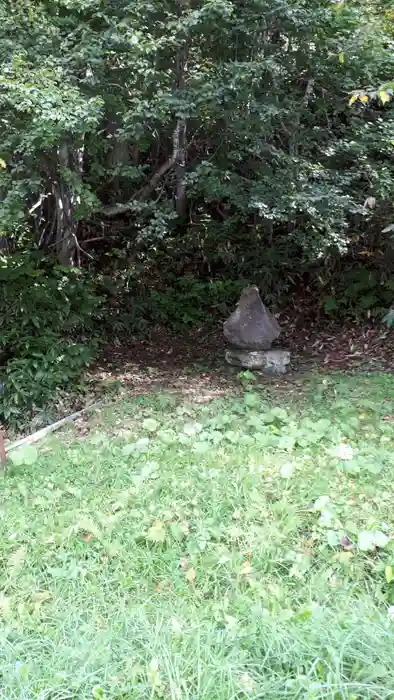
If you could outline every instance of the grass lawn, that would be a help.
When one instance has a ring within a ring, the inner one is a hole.
[[[91,420],[87,436],[74,427],[33,448],[25,448],[14,453],[14,463],[0,487],[0,547],[1,569],[0,610],[0,698],[24,700],[106,699],[119,700],[221,700],[256,698],[279,700],[286,698],[377,699],[394,698],[394,532],[394,376],[338,377],[315,377],[281,390],[247,387],[243,393],[203,404],[185,404],[171,394],[157,394],[115,405]]]

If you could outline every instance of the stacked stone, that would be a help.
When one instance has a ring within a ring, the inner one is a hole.
[[[231,346],[226,352],[225,358],[228,364],[249,369],[258,369],[270,374],[282,374],[287,371],[290,360],[290,352],[279,348],[271,349],[272,343],[279,337],[281,329],[276,319],[262,302],[257,286],[252,286],[244,289],[236,308],[224,324],[223,329],[225,337]]]

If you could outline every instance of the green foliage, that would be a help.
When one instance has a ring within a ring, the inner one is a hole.
[[[0,258],[1,309],[0,318],[2,337],[2,345],[6,353],[15,351],[20,352],[24,348],[29,349],[29,337],[36,338],[42,336],[45,329],[51,329],[55,333],[63,332],[67,334],[87,332],[92,330],[96,316],[99,310],[98,304],[100,300],[93,295],[93,286],[82,271],[63,268],[52,263],[41,255],[28,252]]]
[[[382,206],[389,201],[393,167],[387,155],[387,134],[393,131],[392,107],[382,95],[390,95],[390,83],[381,84],[376,105],[358,99],[350,110],[345,96],[365,85],[379,85],[379,76],[394,71],[389,20],[369,3],[340,3],[263,0],[245,6],[221,0],[159,3],[90,0],[83,3],[22,0],[0,9],[0,59],[2,127],[0,146],[1,230],[13,233],[25,221],[33,225],[41,245],[60,245],[66,224],[59,221],[67,203],[74,223],[88,221],[96,212],[98,225],[119,211],[129,216],[134,241],[143,242],[152,249],[161,241],[173,248],[175,259],[184,251],[194,261],[196,251],[208,275],[226,272],[232,278],[253,278],[273,298],[290,287],[296,276],[320,264],[334,252],[346,253],[352,229],[374,219],[373,228],[381,227],[380,215],[363,206],[367,197],[375,197]],[[87,257],[71,240],[74,259]]]
[[[12,358],[6,364],[1,374],[2,383],[0,395],[0,416],[7,422],[21,426],[26,423],[36,410],[44,407],[55,397],[56,391],[62,388],[72,389],[73,383],[80,375],[92,358],[92,353],[90,348],[78,343],[73,344],[62,342],[54,335],[47,334],[40,338],[37,349],[32,342],[24,357]],[[41,349],[43,340],[52,346],[46,350]]]
[[[375,269],[369,269],[365,266],[351,268],[342,272],[329,282],[335,293],[324,298],[324,311],[329,315],[336,315],[343,318],[347,316],[357,319],[365,317],[371,318],[382,317],[394,299],[394,278],[386,273]]]
[[[13,465],[20,467],[21,465],[32,466],[38,459],[38,452],[36,448],[32,445],[26,445],[15,450],[10,452],[9,457]]]
[[[94,343],[94,326],[100,316],[101,299],[95,294],[92,285],[82,272],[55,266],[41,256],[30,254],[17,254],[0,258],[0,374],[1,378],[0,413],[3,419],[13,422],[23,420],[32,410],[43,406],[52,398],[57,388],[69,386],[90,360]]]
[[[387,325],[388,328],[392,328],[394,325],[394,309],[390,308],[383,318],[383,322]]]
[[[389,698],[392,693],[394,527],[392,501],[394,423],[387,419],[393,412],[394,383],[390,376],[350,377],[339,375],[330,379],[331,393],[319,394],[322,378],[300,381],[294,394],[266,387],[203,404],[158,393],[108,407],[96,415],[84,440],[72,427],[32,449],[25,447],[10,453],[9,473],[0,485],[2,499],[7,503],[7,517],[0,520],[0,553],[4,593],[1,598],[4,643],[1,648],[4,695],[8,698],[41,696],[152,699],[194,696],[200,700],[222,700],[260,697],[276,700],[292,697],[364,699]],[[261,446],[260,434],[276,440]]]
[[[230,279],[207,282],[189,275],[178,278],[169,273],[165,280],[168,286],[160,287],[160,283],[154,288],[143,286],[138,281],[129,280],[126,290],[122,285],[118,289],[121,301],[107,318],[107,325],[119,333],[141,334],[156,326],[164,326],[175,332],[184,332],[201,324],[208,325],[216,322],[228,313],[229,309],[236,301],[245,282],[242,280],[234,281]]]

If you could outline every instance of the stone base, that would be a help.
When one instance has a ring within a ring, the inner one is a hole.
[[[235,348],[231,348],[226,351],[225,358],[227,363],[233,366],[253,370],[253,369],[260,370],[267,374],[284,374],[288,370],[290,362],[290,351],[281,349],[274,349],[255,351],[251,351]]]

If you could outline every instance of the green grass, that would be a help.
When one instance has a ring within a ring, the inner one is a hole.
[[[119,700],[205,700],[306,698],[394,699],[394,627],[390,607],[394,602],[394,514],[393,509],[394,377],[380,376],[315,378],[286,391],[246,389],[245,395],[198,405],[179,404],[173,396],[160,394],[111,407],[92,420],[87,437],[70,430],[40,445],[37,460],[33,449],[19,451],[0,491],[0,698],[54,700],[100,698]]]

